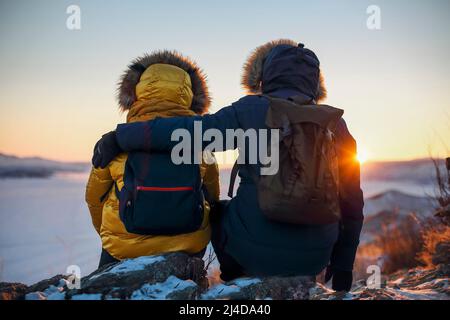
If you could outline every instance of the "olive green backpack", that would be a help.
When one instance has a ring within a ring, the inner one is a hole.
[[[280,129],[279,158],[279,170],[273,175],[260,175],[253,172],[251,167],[247,166],[249,172],[255,182],[257,189],[259,206],[265,216],[274,221],[292,224],[320,225],[340,221],[339,190],[338,163],[335,143],[334,130],[344,111],[327,105],[305,104],[303,100],[293,98],[289,100],[264,96],[270,100],[266,120],[266,124],[269,129]],[[241,165],[236,162],[232,169],[228,196],[232,197],[235,180]]]

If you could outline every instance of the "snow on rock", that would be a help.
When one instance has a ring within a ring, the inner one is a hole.
[[[171,253],[166,255],[142,257],[125,260],[116,264],[108,265],[81,279],[81,288],[77,290],[70,290],[67,294],[68,298],[81,294],[101,294],[104,299],[148,299],[152,298],[157,299],[163,297],[169,299],[192,299],[197,295],[197,291],[207,287],[207,282],[206,273],[204,269],[204,261],[200,258],[192,257],[183,253]]]
[[[167,299],[186,300],[193,299],[197,292],[197,284],[191,280],[181,280],[174,276],[170,276],[165,282],[153,284],[144,284],[141,288],[137,290],[132,293],[130,299],[133,300],[163,300]]]
[[[71,297],[72,300],[100,300],[102,299],[102,295],[100,294],[79,294]]]
[[[238,278],[240,279],[233,280],[232,283],[237,286],[239,287],[243,287],[252,285],[256,284],[261,283],[261,280],[257,278]]]
[[[205,300],[219,299],[242,300],[263,300],[268,299],[272,300],[299,299],[309,299],[309,289],[314,286],[315,283],[311,277],[267,277],[265,278],[244,278],[238,279],[222,284],[214,286],[199,297]]]
[[[213,287],[201,296],[201,298],[206,300],[217,299],[230,299],[242,293],[241,291],[243,288],[257,284],[261,282],[261,280],[257,278],[241,278],[230,282],[226,284],[219,284]]]
[[[43,293],[41,292],[33,292],[25,295],[25,300],[47,300],[47,296]]]
[[[0,299],[55,300],[69,299],[76,300],[116,300],[120,299],[147,300],[172,299],[176,300],[211,299],[268,300],[413,300],[450,300],[450,289],[449,284],[450,264],[441,264],[434,268],[424,269],[419,268],[399,271],[384,278],[379,289],[368,288],[363,280],[357,281],[349,293],[335,292],[325,285],[318,283],[311,277],[282,277],[242,278],[208,288],[204,262],[201,258],[194,258],[182,253],[173,253],[161,256],[138,258],[107,266],[95,272],[96,277],[88,276],[81,279],[81,288],[68,290],[66,277],[60,275],[40,282],[30,287],[15,283],[0,283]]]
[[[8,283],[0,283],[0,299],[11,300],[21,299],[34,300],[96,300],[105,299],[109,300],[128,299],[172,299],[189,300],[197,298],[199,294],[207,288],[207,280],[204,262],[201,258],[193,257],[183,253],[172,253],[158,256],[139,257],[108,265],[81,279],[80,289],[68,289],[66,277],[60,275],[40,282],[30,287],[22,284]]]
[[[205,293],[201,296],[201,299],[208,300],[221,299],[225,299],[235,294],[239,294],[241,290],[240,286],[235,285],[231,285],[219,284],[210,289]]]
[[[25,300],[64,300],[65,298],[65,288],[67,285],[67,280],[63,279],[59,279],[61,280],[55,285],[51,285],[43,291],[39,291],[31,292],[25,295]]]
[[[142,256],[144,257],[139,257],[135,259],[128,259],[121,262],[113,266],[112,268],[105,272],[92,276],[91,279],[95,279],[95,278],[109,274],[118,274],[130,272],[141,271],[145,269],[148,266],[158,262],[164,261],[164,256]]]

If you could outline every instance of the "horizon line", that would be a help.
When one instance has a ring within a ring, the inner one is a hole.
[[[0,150],[0,156],[13,157],[21,159],[39,159],[43,160],[59,162],[64,163],[88,163],[92,162],[88,159],[80,160],[73,160],[57,158],[48,157],[43,155],[19,155],[10,153],[6,153]],[[434,159],[440,160],[444,160],[447,158],[445,157],[422,156],[424,157],[408,158],[376,158],[368,160],[361,164],[361,166],[365,166],[369,164],[375,163],[404,162],[423,161],[427,160],[431,161]],[[234,162],[232,163],[220,163],[220,165],[225,166],[232,166]]]

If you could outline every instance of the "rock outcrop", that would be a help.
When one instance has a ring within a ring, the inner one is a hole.
[[[19,300],[23,298],[27,292],[28,288],[26,285],[19,283],[0,283],[0,300]]]
[[[266,278],[242,278],[231,281],[227,283],[214,286],[200,296],[199,299],[212,300],[222,299],[231,300],[263,300],[267,299],[272,300],[308,300],[310,297],[310,291],[315,285],[315,281],[310,277],[268,277]]]
[[[30,300],[102,300],[130,299],[135,300],[161,300],[165,299],[184,300],[213,300],[218,299],[235,300],[328,300],[332,299],[355,300],[406,299],[450,299],[449,279],[450,269],[449,264],[442,264],[434,269],[414,269],[397,273],[385,279],[380,289],[369,289],[363,280],[358,282],[350,293],[336,293],[325,286],[316,282],[310,277],[288,277],[242,278],[208,287],[204,261],[199,258],[194,258],[182,253],[173,253],[159,256],[142,257],[128,260],[106,266],[81,279],[79,289],[69,289],[74,282],[67,276],[59,275],[31,286],[15,283],[0,283],[0,299],[5,300],[25,299]]]
[[[355,284],[351,292],[347,293],[335,292],[319,284],[311,291],[311,298],[314,300],[450,300],[450,289],[449,285],[450,265],[441,264],[431,269],[423,269],[419,268],[399,271],[388,277],[382,284],[380,288],[369,288],[363,280]]]
[[[207,283],[206,273],[203,260],[199,258],[192,258],[185,254],[179,253],[166,254],[168,255],[141,257],[123,261],[119,263],[106,266],[85,277],[81,281],[81,288],[77,290],[71,290],[67,292],[67,298],[72,298],[81,295],[100,294],[102,299],[128,299],[132,297],[139,299],[167,299],[171,298],[186,299],[192,299],[201,291],[207,288]],[[164,292],[168,293],[164,297]]]
[[[152,256],[126,260],[106,266],[81,279],[79,289],[69,289],[73,281],[69,277],[59,275],[31,286],[4,283],[0,284],[0,298],[7,300],[23,299],[32,300],[61,300],[65,299],[80,300],[120,299],[147,300],[171,299],[178,300],[209,299],[242,299],[246,300],[261,299],[309,299],[309,290],[314,287],[315,283],[310,277],[293,277],[246,278],[240,279],[208,288],[204,261],[199,258],[194,258],[182,253],[173,253],[159,256]]]

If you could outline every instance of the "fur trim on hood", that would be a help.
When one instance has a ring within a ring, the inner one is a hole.
[[[280,45],[287,45],[297,47],[298,43],[289,39],[281,39],[277,40],[271,41],[254,49],[248,58],[244,65],[241,81],[243,87],[249,94],[260,94],[261,92],[262,76],[265,59],[273,48]],[[320,71],[319,80],[319,87],[316,99],[318,102],[325,99],[327,95],[327,92],[325,87],[323,74]]]
[[[128,111],[136,100],[136,86],[140,80],[142,74],[148,67],[154,64],[168,64],[176,66],[188,73],[191,78],[193,97],[191,108],[195,113],[200,114],[207,112],[211,102],[206,80],[206,76],[200,67],[192,60],[175,51],[162,50],[164,51],[155,51],[150,54],[146,54],[132,61],[120,79],[118,87],[118,92],[117,97],[121,110]]]

